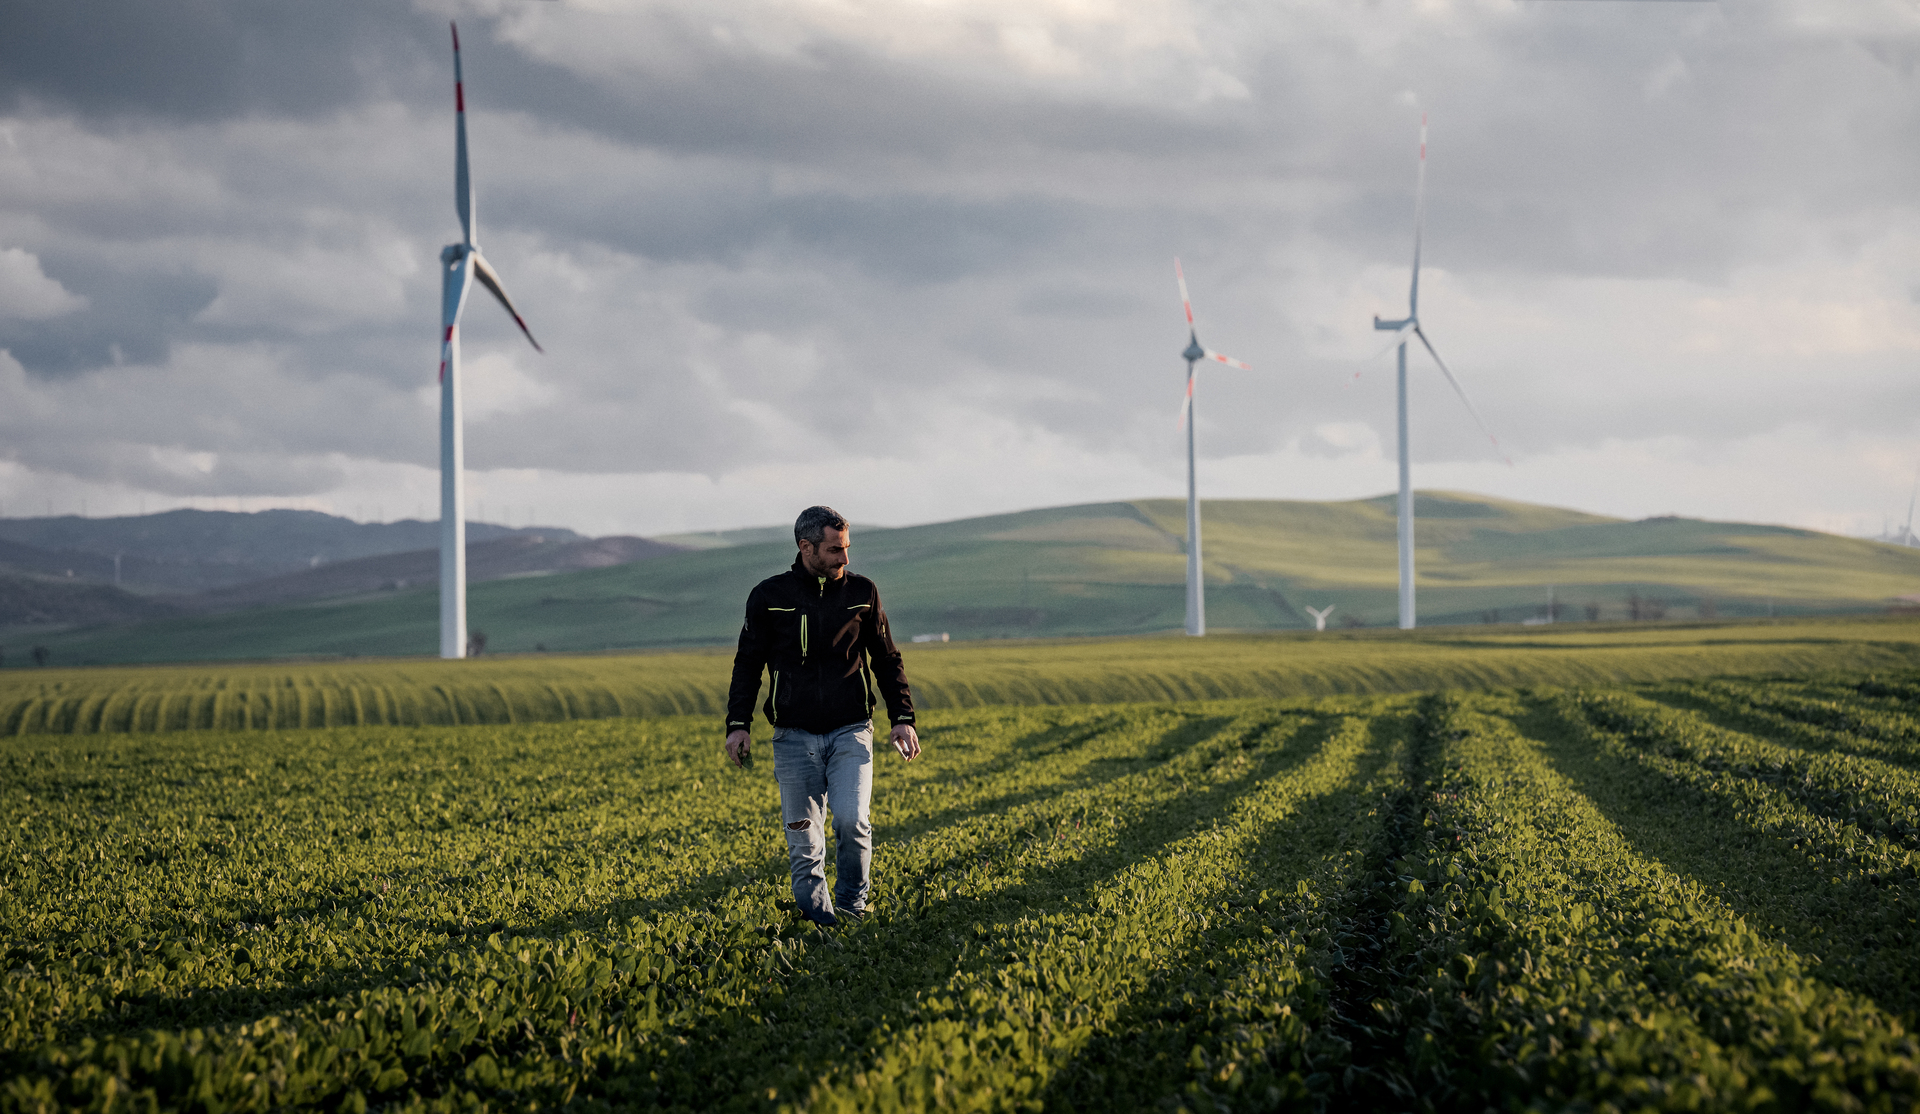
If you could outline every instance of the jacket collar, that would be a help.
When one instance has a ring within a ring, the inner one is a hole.
[[[798,580],[810,589],[827,590],[837,590],[845,584],[846,578],[850,573],[844,572],[840,579],[826,579],[824,586],[817,584],[821,579],[807,569],[797,555],[789,570]]]

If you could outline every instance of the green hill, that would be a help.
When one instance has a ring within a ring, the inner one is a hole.
[[[1631,521],[1469,495],[1434,492],[1419,495],[1417,568],[1422,625],[1520,621],[1543,615],[1550,585],[1566,619],[1584,620],[1592,606],[1600,619],[1730,617],[1875,611],[1920,588],[1920,551],[1798,529],[1671,518]],[[879,581],[898,636],[945,632],[955,639],[1132,634],[1178,629],[1183,619],[1184,504],[1174,499],[1055,508],[897,529],[855,529],[855,568]],[[496,652],[569,651],[724,644],[734,637],[747,589],[790,563],[793,547],[781,530],[750,530],[662,539],[710,546],[637,564],[474,585],[469,620]],[[1304,607],[1335,605],[1334,623],[1392,624],[1395,605],[1394,501],[1386,497],[1348,502],[1207,501],[1204,520],[1209,626],[1214,630],[1307,628]],[[40,639],[64,663],[432,653],[435,646],[437,595],[425,589],[338,598],[303,605],[69,632]]]

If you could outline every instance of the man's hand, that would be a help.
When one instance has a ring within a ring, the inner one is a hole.
[[[734,730],[726,736],[724,747],[728,758],[736,767],[742,766],[744,761],[750,758],[751,748],[751,736],[748,730]]]
[[[891,741],[898,752],[909,762],[919,755],[921,749],[915,728],[909,724],[897,724],[891,730]]]

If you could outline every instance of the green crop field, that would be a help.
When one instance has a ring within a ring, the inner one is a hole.
[[[1920,622],[1906,617],[1675,626],[1573,624],[1508,631],[1453,630],[1250,634],[1187,638],[1015,641],[906,647],[908,670],[921,708],[1069,704],[1395,692],[1522,685],[1579,685],[1692,676],[1920,669]],[[0,734],[142,732],[198,728],[271,729],[326,726],[544,722],[617,716],[722,713],[731,660],[727,653],[704,651],[604,656],[205,665],[22,670],[0,673]]]
[[[820,931],[783,909],[787,875],[771,770],[724,767],[711,715],[448,726],[21,736],[0,739],[0,1111],[338,1107],[342,1109],[1143,1110],[1911,1110],[1920,1097],[1920,669],[1790,679],[1685,677],[1584,687],[1020,707],[953,707],[924,716],[924,759],[878,766],[874,912],[856,924]]]

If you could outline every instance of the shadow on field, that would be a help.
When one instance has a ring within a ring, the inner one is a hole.
[[[1909,1015],[1920,1006],[1920,989],[1904,977],[1920,960],[1920,940],[1914,929],[1915,908],[1920,905],[1920,883],[1836,878],[1783,839],[1748,827],[1717,800],[1583,741],[1547,699],[1526,696],[1527,713],[1512,722],[1523,735],[1538,744],[1550,763],[1617,826],[1637,853],[1695,881],[1731,906],[1751,927],[1796,950],[1820,979],[1867,997],[1892,1012]]]
[[[1188,947],[1155,958],[1159,971],[1052,1076],[1041,1100],[1047,1109],[1103,1109],[1159,1106],[1164,1097],[1178,1095],[1199,1070],[1191,1064],[1192,1050],[1217,1051],[1226,1026],[1248,1025],[1265,1030],[1261,1044],[1263,1059],[1236,1064],[1238,1095],[1258,1104],[1267,1086],[1287,1093],[1279,1081],[1289,1074],[1327,1073],[1329,1085],[1346,1062],[1347,1042],[1337,1037],[1316,1039],[1315,1030],[1326,1029],[1330,987],[1314,978],[1338,962],[1330,930],[1347,901],[1341,893],[1320,893],[1322,925],[1292,892],[1294,884],[1328,874],[1328,860],[1369,843],[1361,828],[1378,829],[1385,817],[1370,813],[1363,789],[1391,758],[1389,734],[1398,733],[1402,716],[1375,721],[1372,740],[1354,774],[1344,784],[1302,802],[1289,816],[1268,826],[1248,859],[1263,864],[1246,889],[1272,888],[1282,893],[1289,923],[1275,923],[1272,910],[1231,903],[1231,913],[1212,922]],[[1264,941],[1275,967],[1289,961],[1307,976],[1283,999],[1270,983],[1261,984],[1259,953],[1226,965],[1213,959],[1237,945],[1243,957]],[[1308,955],[1292,956],[1289,930],[1303,929],[1312,941]]]
[[[785,899],[789,880],[785,842],[775,820],[766,824],[766,854],[754,862],[700,876],[669,894],[614,902],[598,909],[554,917],[514,929],[529,936],[555,936],[574,929],[591,930],[611,919],[627,919],[674,913],[702,907],[729,891],[771,878],[778,883],[779,897]],[[876,824],[876,848],[903,843],[976,815],[1001,813],[1069,791],[1092,788],[1123,778],[1169,756],[1155,753],[1136,758],[1093,759],[1089,764],[1103,767],[1091,776],[1082,770],[1037,786],[956,804],[890,824]],[[1025,764],[1086,746],[1121,721],[1123,717],[1103,716],[1091,721],[1058,724],[1015,740],[1010,757],[968,771],[967,778],[975,782],[1018,771]],[[1189,717],[1183,729],[1215,734],[1231,722],[1231,717]],[[826,856],[829,866],[834,862],[833,835],[830,831]],[[899,785],[875,791],[901,793]],[[937,734],[927,745],[939,742]]]
[[[1847,745],[1845,732],[1832,732],[1837,736],[1829,746],[1810,746],[1804,741],[1782,738],[1778,726],[1757,717],[1742,715],[1682,690],[1648,688],[1636,690],[1636,695],[1677,710],[1696,714],[1722,729],[1751,735],[1779,745],[1816,753],[1850,754],[1900,767],[1920,768],[1920,747],[1901,754],[1899,746],[1857,747]],[[1786,711],[1776,711],[1783,717],[1815,730],[1826,729],[1825,725],[1795,716]]]
[[[1049,869],[1022,873],[1015,884],[966,900],[935,900],[915,909],[888,911],[810,948],[792,976],[785,998],[768,1008],[764,1022],[725,1015],[687,1032],[680,1042],[661,1042],[606,1084],[605,1094],[616,1104],[684,1104],[697,1108],[760,1108],[770,1090],[788,1101],[802,1100],[816,1080],[860,1069],[885,1052],[891,1037],[919,1023],[923,1001],[960,972],[999,964],[1000,959],[973,951],[997,923],[1049,913],[1031,902],[1037,895],[1068,901],[1133,865],[1160,854],[1168,844],[1217,821],[1261,782],[1302,764],[1318,752],[1339,717],[1290,712],[1251,725],[1253,738],[1220,758],[1257,753],[1244,770],[1201,793],[1180,794],[1132,813],[1117,829],[1115,843]],[[1159,751],[1191,751],[1220,735],[1232,721],[1214,717],[1176,729]],[[927,891],[956,856],[945,856],[889,881],[896,891]],[[1279,747],[1259,742],[1288,719],[1309,724]],[[1005,844],[988,850],[1009,856],[1019,848]]]

